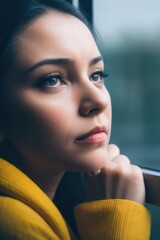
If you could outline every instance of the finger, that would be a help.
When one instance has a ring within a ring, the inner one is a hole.
[[[119,155],[120,154],[120,150],[115,144],[111,144],[107,146],[109,147],[107,149],[108,153],[108,159],[111,160],[115,157]]]
[[[109,144],[111,145],[108,145],[107,149],[108,155],[108,159],[110,162],[113,157],[114,159],[114,157],[119,155],[120,153],[120,151],[118,147],[114,144]],[[88,172],[88,175],[91,176],[97,176],[101,171],[101,169],[98,169],[92,172]]]
[[[140,182],[142,179],[144,183],[144,179],[142,171],[140,167],[136,165],[131,165],[131,169],[132,173],[134,176],[133,176],[135,180],[135,181]]]
[[[124,165],[130,165],[131,164],[130,161],[127,156],[123,155],[118,155],[120,156],[117,156],[110,160],[114,163]]]
[[[101,169],[96,170],[91,172],[88,172],[88,175],[91,176],[97,176],[101,171]]]

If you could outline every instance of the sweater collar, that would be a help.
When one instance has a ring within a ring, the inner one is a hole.
[[[0,158],[0,191],[1,193],[14,198],[24,203],[36,211],[50,226],[60,239],[66,239],[64,240],[70,239],[70,235],[69,234],[67,225],[65,221],[59,211],[53,203],[45,193],[28,177],[21,171],[17,168],[4,159]]]

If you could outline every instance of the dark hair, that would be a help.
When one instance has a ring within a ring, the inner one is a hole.
[[[14,42],[20,31],[24,29],[30,22],[52,9],[59,12],[68,14],[74,16],[80,20],[88,27],[92,34],[95,39],[96,39],[95,35],[92,28],[86,19],[81,12],[70,4],[65,1],[59,0],[0,0],[0,85],[11,64],[14,60],[16,54],[16,50],[14,46]],[[68,173],[64,175],[64,176],[59,186],[55,196],[54,201],[60,210],[71,226],[75,229],[75,226],[73,214],[73,207],[77,204],[82,201],[83,196],[82,185],[82,179],[80,174],[76,173]]]
[[[16,49],[14,47],[14,41],[20,32],[25,26],[38,17],[43,14],[50,10],[54,10],[59,12],[68,14],[74,16],[79,19],[87,26],[94,36],[92,28],[87,20],[83,14],[76,8],[74,6],[63,0],[0,0],[0,78],[1,76],[0,82],[1,82],[14,59],[16,53]]]

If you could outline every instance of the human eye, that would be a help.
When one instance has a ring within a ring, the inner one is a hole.
[[[109,74],[104,72],[105,71],[97,71],[93,73],[92,73],[90,77],[90,79],[93,83],[97,84],[95,83],[100,83],[100,84],[104,83],[105,79],[106,78],[107,78]]]
[[[37,86],[41,88],[49,88],[56,89],[58,88],[65,83],[64,78],[65,77],[61,74],[57,72],[56,73],[52,73],[42,76],[39,80]]]

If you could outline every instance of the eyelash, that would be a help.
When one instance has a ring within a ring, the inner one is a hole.
[[[55,79],[59,80],[60,85],[65,84],[65,79],[63,75],[59,73],[51,73],[49,74],[48,74],[44,76],[41,77],[38,82],[38,87],[45,88],[45,87],[52,88],[54,86],[53,83],[51,84],[51,82],[54,78]],[[48,84],[50,81],[50,86],[47,86],[47,82]],[[56,88],[55,86],[54,88]]]
[[[41,88],[55,88],[55,89],[59,87],[60,84],[61,85],[64,85],[65,83],[65,79],[64,75],[61,75],[63,74],[56,72],[58,73],[51,73],[41,77],[36,85]],[[104,72],[105,71],[95,71],[97,72],[93,72],[90,77],[89,76],[90,81],[95,82],[94,84],[99,83],[97,84],[101,84],[104,83],[105,79],[109,76],[109,74]],[[96,75],[100,78],[98,81],[94,79],[91,79],[91,78]],[[56,81],[54,86],[53,78],[55,80],[57,80],[57,83]],[[56,86],[58,81],[59,81],[59,85],[57,85],[59,86]],[[48,86],[47,84],[48,82]]]
[[[91,78],[93,75],[97,75],[98,76],[99,74],[100,80],[99,79],[98,83],[104,83],[105,79],[109,76],[109,74],[104,72],[105,71],[97,71],[93,73],[92,72],[92,76],[91,74],[90,80],[94,82],[95,80],[91,80]],[[97,82],[98,81],[96,81],[96,82]]]

